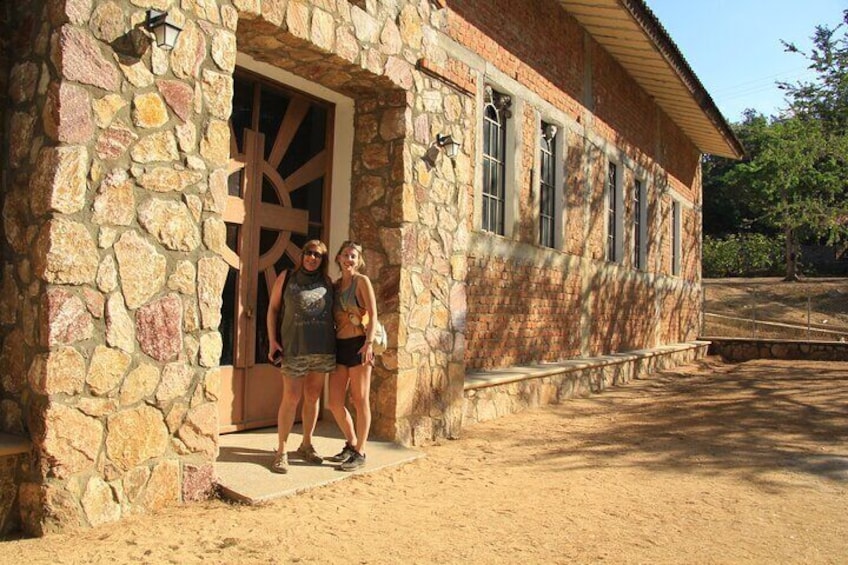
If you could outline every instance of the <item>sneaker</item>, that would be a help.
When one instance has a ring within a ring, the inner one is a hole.
[[[306,462],[316,465],[321,465],[323,462],[323,458],[319,455],[317,453],[313,445],[306,446],[302,445],[296,451],[297,455],[301,458]]]
[[[366,455],[355,451],[354,451],[347,460],[342,463],[338,468],[339,470],[344,471],[353,471],[364,466],[366,461]]]
[[[346,441],[345,444],[341,452],[333,456],[327,458],[327,460],[332,462],[341,463],[347,460],[356,450]]]
[[[286,452],[277,450],[274,455],[274,458],[269,469],[273,472],[282,474],[286,474],[288,471],[288,458]]]

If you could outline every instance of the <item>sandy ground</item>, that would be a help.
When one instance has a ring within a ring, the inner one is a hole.
[[[401,467],[358,477],[260,507],[240,506],[214,501],[171,509],[156,515],[135,517],[115,525],[39,539],[0,542],[0,563],[411,563],[847,563],[848,554],[848,363],[758,361],[732,366],[710,358],[694,366],[667,372],[601,394],[471,427],[461,439],[426,447],[427,457]]]

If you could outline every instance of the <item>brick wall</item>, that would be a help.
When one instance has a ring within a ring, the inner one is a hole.
[[[582,299],[580,278],[577,273],[558,268],[535,264],[530,261],[510,261],[495,257],[474,257],[469,262],[468,292],[469,298],[469,310],[474,312],[467,322],[466,331],[467,340],[475,346],[468,349],[466,357],[467,368],[483,369],[518,364],[529,360],[550,361],[579,355]]]
[[[474,246],[469,256],[466,368],[477,369],[637,349],[695,338],[700,304],[700,156],[693,144],[610,55],[597,44],[554,0],[520,3],[499,0],[450,2],[448,14],[448,33],[461,45],[533,94],[521,100],[520,110],[513,118],[519,137],[518,156],[506,155],[520,167],[512,178],[517,201],[516,228],[508,238],[477,232],[478,240],[492,243]],[[534,191],[539,116],[546,111],[534,105],[537,98],[554,106],[573,122],[564,128],[563,237],[558,251],[538,248],[538,199]],[[616,162],[621,183],[623,210],[622,253],[618,264],[606,262],[606,191],[608,162]],[[633,258],[633,183],[637,177],[647,185],[647,238],[646,271],[636,271]],[[681,273],[671,277],[671,197],[681,200]]]

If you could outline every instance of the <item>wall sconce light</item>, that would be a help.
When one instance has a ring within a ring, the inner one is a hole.
[[[439,147],[443,149],[448,157],[453,160],[457,157],[460,145],[460,143],[454,140],[451,135],[445,135],[437,134],[436,143]]]
[[[444,151],[449,159],[454,160],[458,154],[460,143],[454,140],[451,135],[447,135],[437,134],[436,139],[430,146],[425,154],[422,158],[431,170],[436,166],[436,160],[439,154],[440,149]]]
[[[543,128],[542,135],[545,140],[549,143],[554,139],[557,133],[557,126],[550,124],[545,124]]]
[[[150,9],[147,12],[147,17],[145,23],[145,29],[154,33],[157,45],[166,49],[172,49],[175,45],[182,28],[176,25],[167,12]]]

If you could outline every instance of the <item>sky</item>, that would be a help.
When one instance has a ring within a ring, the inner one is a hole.
[[[678,47],[728,122],[740,122],[744,109],[753,108],[766,116],[777,115],[784,105],[784,93],[777,88],[775,81],[794,82],[798,80],[808,80],[814,76],[807,68],[808,63],[802,55],[784,52],[781,40],[796,44],[802,50],[809,48],[816,25],[837,26],[842,20],[842,11],[848,8],[848,0],[645,0]]]

